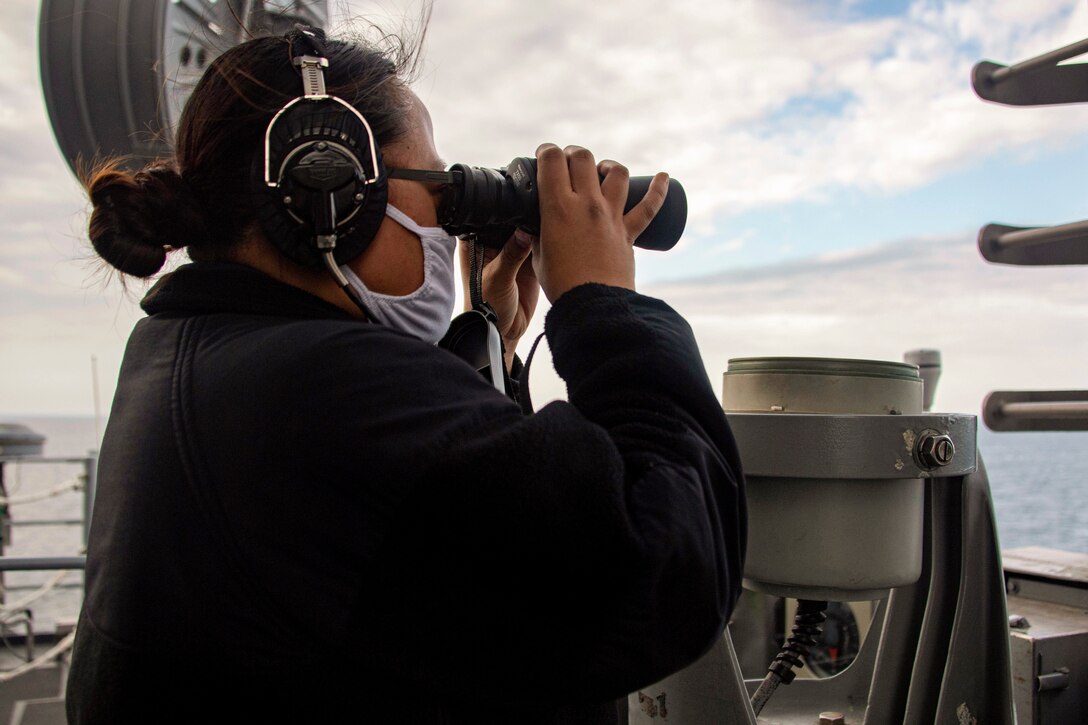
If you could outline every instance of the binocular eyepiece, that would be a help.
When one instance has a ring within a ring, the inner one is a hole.
[[[438,213],[439,224],[451,235],[475,235],[477,243],[500,249],[518,227],[534,235],[540,231],[539,197],[537,185],[537,162],[535,158],[517,157],[507,167],[495,169],[455,164],[447,172],[391,169],[388,177],[443,183],[445,187]],[[651,223],[634,242],[637,247],[663,251],[673,248],[685,229],[687,211],[686,195],[681,184],[670,177],[668,192],[663,206]],[[630,177],[625,213],[635,206],[645,196],[653,176]]]

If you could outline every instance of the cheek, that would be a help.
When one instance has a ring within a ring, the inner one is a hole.
[[[419,288],[424,280],[422,246],[418,237],[402,227],[390,218],[386,217],[373,241],[364,253],[350,263],[351,267],[370,290],[387,295],[407,295]]]
[[[406,214],[423,226],[437,226],[437,208],[440,198],[431,192],[429,188],[423,184],[395,179],[389,181],[389,190],[388,203]]]

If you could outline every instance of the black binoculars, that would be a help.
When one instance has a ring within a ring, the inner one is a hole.
[[[454,164],[445,172],[398,169],[389,169],[389,177],[433,182],[445,184],[442,201],[438,211],[438,222],[448,233],[458,235],[474,235],[478,243],[500,249],[518,227],[534,235],[540,230],[539,198],[537,184],[537,162],[535,158],[517,157],[505,167],[496,169]],[[682,186],[677,180],[670,178],[668,192],[663,206],[647,228],[633,243],[641,248],[665,251],[672,248],[680,238],[686,225],[687,209],[686,195]],[[645,196],[653,176],[630,177],[625,214]]]

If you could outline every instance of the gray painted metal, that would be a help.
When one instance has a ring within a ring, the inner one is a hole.
[[[0,571],[40,571],[55,570],[84,569],[86,564],[86,556],[31,557],[14,557],[0,556]]]
[[[1050,581],[1080,589],[1088,589],[1088,554],[1064,551],[1041,547],[1021,547],[1003,551],[1004,569],[1007,575],[1017,575]],[[1088,610],[1088,601],[1084,607]]]
[[[939,539],[935,534],[935,568],[930,587],[933,591],[939,578],[952,583],[946,601],[928,601],[917,663],[922,661],[922,647],[935,655],[930,661],[941,675],[936,706],[932,714],[908,706],[908,722],[962,723],[974,718],[981,723],[1014,723],[1008,624],[1002,568],[990,490],[985,471],[980,463],[978,471],[945,488],[934,486],[933,530],[944,528],[952,533],[944,548],[937,548]],[[941,607],[951,614],[951,626],[946,635],[930,641],[925,635],[930,626],[930,615]],[[958,521],[959,527],[948,526],[948,520]],[[913,712],[920,712],[917,720],[910,718]]]
[[[24,456],[41,456],[46,438],[23,424],[0,423],[0,457],[0,481],[2,481],[2,464],[4,460],[16,460]]]
[[[972,85],[977,95],[985,100],[1006,105],[1021,106],[1075,103],[1088,101],[1088,65],[1082,64],[1056,65],[1061,61],[1088,52],[1088,40],[1083,40],[1065,47],[1011,66],[1007,66],[989,61],[983,61],[977,64],[972,71]]]
[[[825,710],[843,712],[847,725],[895,723],[957,725],[964,722],[1010,725],[1014,722],[1010,657],[1003,579],[986,473],[981,465],[969,476],[927,482],[922,576],[915,585],[894,589],[885,604],[877,608],[869,634],[852,666],[827,679],[799,679],[777,690],[760,716],[759,723],[812,725]],[[728,678],[743,679],[737,660],[719,652],[693,665],[697,685],[684,682],[688,669],[642,691],[650,695],[665,695],[672,725],[706,725],[729,722],[751,725],[757,721],[741,709],[745,704]],[[706,691],[708,659],[729,671],[717,673],[715,690]],[[660,722],[637,712],[637,697],[631,700],[631,724]],[[745,693],[754,692],[760,680],[745,681]],[[745,636],[733,626],[733,637]]]
[[[98,158],[126,156],[133,167],[170,154],[180,109],[193,85],[210,62],[222,52],[248,37],[235,18],[243,20],[258,34],[282,34],[297,21],[323,26],[327,17],[326,0],[285,4],[248,0],[43,0],[39,24],[41,81],[50,118],[61,151],[74,171]]]
[[[999,69],[990,74],[990,82],[1000,84],[1022,75],[1029,74],[1056,66],[1060,62],[1083,54],[1088,52],[1088,40],[1081,40],[1063,47],[1017,63],[1010,67]]]
[[[1088,220],[1050,227],[1020,227],[998,224],[988,224],[981,229],[978,236],[978,247],[983,257],[991,263],[1026,266],[1047,265],[1075,265],[1088,263]]]
[[[913,584],[922,569],[923,484],[920,479],[817,479],[769,478],[748,476],[747,495],[750,522],[743,583],[749,588],[778,596],[827,601],[859,601],[885,598],[889,588]]]
[[[1026,621],[1026,625],[1012,631],[1011,646],[1017,716],[1021,725],[1046,725],[1079,721],[1088,710],[1088,598],[1088,555],[1034,548],[1007,551],[1006,576],[1009,593],[1008,606],[1010,614]]]
[[[746,475],[789,478],[856,479],[875,480],[958,476],[973,472],[976,467],[977,448],[976,444],[977,420],[974,416],[953,414],[883,415],[835,415],[768,413],[726,413],[741,451]],[[928,431],[950,436],[956,452],[949,464],[934,471],[923,468],[915,458],[915,451],[922,434]]]
[[[730,359],[722,383],[722,406],[728,412],[769,412],[859,414],[920,413],[923,406],[923,384],[916,365],[896,362],[850,359],[786,357]]]
[[[916,365],[884,361],[814,358],[744,358],[731,360],[723,379],[722,401],[736,439],[746,474],[749,522],[745,583],[749,588],[778,596],[820,601],[869,600],[885,597],[887,589],[914,583],[921,568],[923,500],[922,478],[935,470],[951,470],[958,459],[950,430],[958,429],[962,449],[970,452],[968,469],[974,466],[974,428],[961,422],[962,417],[923,415],[923,383]]]
[[[904,362],[918,366],[919,374],[923,381],[923,412],[931,411],[935,396],[937,386],[941,372],[941,358],[940,351],[935,349],[916,349],[904,353]]]
[[[694,664],[660,682],[631,693],[628,698],[628,725],[655,725],[662,722],[671,725],[708,725],[722,723],[756,725],[756,721],[743,680],[738,675],[740,669],[728,630],[710,651]]]
[[[987,396],[983,405],[983,417],[987,426],[994,431],[1069,431],[1088,430],[1088,391],[994,391]]]

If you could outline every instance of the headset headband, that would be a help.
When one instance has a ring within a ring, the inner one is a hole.
[[[364,115],[352,105],[327,91],[325,74],[329,66],[324,35],[320,30],[298,26],[287,35],[292,65],[301,75],[301,93],[279,108],[267,126],[262,140],[261,159],[253,167],[255,185],[261,188],[264,199],[257,213],[265,234],[289,259],[309,267],[345,263],[364,252],[383,221],[387,196],[386,172],[374,134]]]

